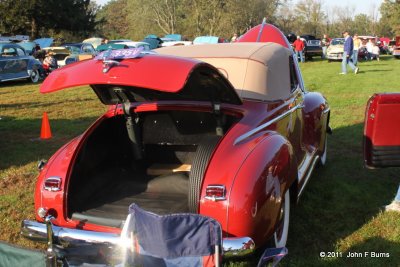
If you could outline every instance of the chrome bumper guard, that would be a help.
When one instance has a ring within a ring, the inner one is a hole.
[[[29,240],[51,244],[61,245],[64,248],[76,248],[89,245],[97,245],[111,249],[125,248],[129,248],[130,241],[125,239],[120,235],[112,233],[99,232],[75,229],[65,228],[52,225],[50,220],[47,221],[47,225],[36,221],[24,220],[21,226],[21,235]],[[224,258],[230,259],[228,258],[244,257],[252,254],[255,250],[255,243],[250,237],[241,237],[239,238],[223,238],[223,252]]]

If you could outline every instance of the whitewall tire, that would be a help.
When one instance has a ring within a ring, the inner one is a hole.
[[[287,242],[289,226],[290,208],[290,194],[289,189],[288,189],[285,194],[282,205],[281,210],[281,212],[279,220],[276,231],[275,232],[273,237],[274,245],[277,248],[281,247],[285,247]]]
[[[37,83],[39,80],[40,74],[39,76],[39,71],[37,70],[32,70],[30,74],[30,79],[33,83]]]
[[[325,137],[324,148],[323,152],[320,158],[320,164],[321,166],[325,166],[326,165],[327,157],[327,143],[328,137],[327,139],[328,133],[325,133]]]

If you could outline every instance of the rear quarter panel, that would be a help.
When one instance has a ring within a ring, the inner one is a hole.
[[[275,132],[268,132],[259,143],[244,160],[232,184],[228,197],[229,201],[228,214],[228,225],[227,229],[230,235],[239,237],[244,236],[252,237],[257,245],[265,244],[273,233],[278,219],[283,196],[292,183],[297,179],[297,165],[293,159],[293,149],[287,139]]]

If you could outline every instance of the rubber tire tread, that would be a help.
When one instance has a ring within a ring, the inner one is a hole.
[[[212,154],[217,143],[219,142],[220,136],[209,136],[202,139],[199,143],[192,163],[191,170],[189,176],[189,184],[188,201],[189,211],[192,213],[198,213],[198,205],[200,197],[200,193],[201,187],[205,172]]]

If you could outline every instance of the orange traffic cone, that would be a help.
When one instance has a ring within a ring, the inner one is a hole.
[[[50,139],[52,137],[51,130],[47,113],[45,112],[44,111],[42,120],[41,131],[40,138],[43,139]]]

